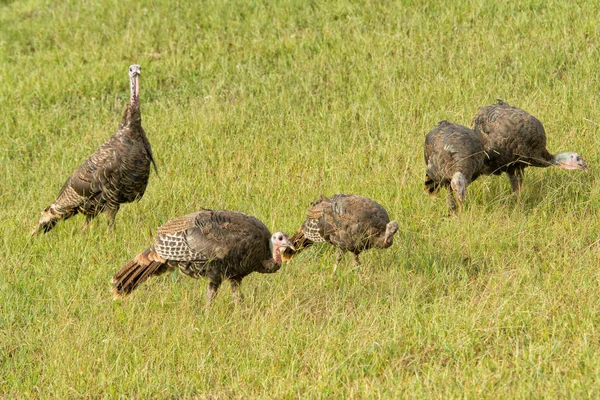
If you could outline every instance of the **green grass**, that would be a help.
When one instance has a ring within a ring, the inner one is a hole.
[[[13,398],[402,398],[597,398],[600,394],[600,271],[597,168],[600,143],[599,87],[600,11],[594,2],[530,1],[515,2],[471,1],[278,1],[274,2],[208,1],[193,5],[167,1],[18,1],[0,1],[0,397]],[[156,226],[202,207],[240,210],[257,216],[272,230],[296,231],[311,200],[339,192],[363,194],[379,201],[402,226],[391,249],[363,253],[363,268],[355,269],[348,255],[333,274],[334,251],[326,247],[312,248],[273,275],[251,274],[241,286],[247,300],[236,308],[225,284],[208,314],[203,313],[206,283],[173,274],[150,280],[125,301],[113,302],[108,281],[121,265],[150,244]],[[459,219],[448,219],[444,196],[432,200],[422,193],[424,135],[443,118],[469,126],[478,106],[490,104],[499,97],[536,115],[545,124],[550,151],[580,151],[593,169],[589,174],[548,169],[528,169],[523,193],[512,197],[506,177],[483,177],[468,188],[466,207]],[[28,238],[42,209],[52,202],[68,175],[116,129],[128,97],[127,67],[132,63],[142,64],[141,94],[143,122],[158,161],[160,177],[153,175],[143,201],[121,208],[114,234],[108,231],[104,215],[96,219],[86,233],[81,232],[83,217],[72,218],[44,237]]]

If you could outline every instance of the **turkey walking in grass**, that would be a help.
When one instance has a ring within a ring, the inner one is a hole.
[[[138,255],[119,270],[114,276],[112,281],[115,298],[127,295],[149,277],[159,275],[167,271],[177,268],[183,273],[193,278],[205,277],[209,279],[206,304],[210,304],[223,280],[228,279],[231,283],[233,298],[237,302],[239,297],[238,289],[243,278],[252,272],[271,273],[278,271],[281,266],[281,254],[284,249],[293,247],[286,234],[281,232],[271,235],[267,227],[256,218],[239,212],[227,211],[204,210],[169,221],[159,228],[153,245]]]
[[[452,213],[456,213],[458,203],[458,208],[462,208],[462,203],[466,197],[466,187],[478,177],[483,166],[485,156],[481,138],[472,130],[464,126],[445,121],[441,121],[433,130],[426,135],[424,157],[427,168],[425,180],[425,192],[431,195],[435,194],[442,187],[447,187],[447,203]]]
[[[556,166],[562,168],[572,170],[587,170],[586,163],[578,153],[572,152],[565,152],[552,155],[546,150],[546,135],[543,125],[538,119],[521,109],[512,106],[499,99],[497,104],[479,108],[473,122],[475,132],[481,135],[487,155],[483,173],[500,175],[503,171],[507,173],[513,192],[518,193],[522,186],[524,169],[529,166],[540,167]]]
[[[312,202],[307,214],[306,219],[299,230],[291,239],[294,248],[286,249],[283,256],[285,261],[289,261],[296,254],[316,242],[326,242],[332,244],[340,250],[337,260],[339,262],[346,251],[353,253],[355,265],[360,265],[359,254],[363,251],[373,248],[386,248],[392,246],[394,234],[398,231],[398,225],[396,221],[391,221],[385,209],[381,205],[370,199],[359,195],[337,194],[328,198],[323,197],[319,200]]]
[[[79,213],[86,216],[84,230],[91,220],[101,212],[106,212],[111,227],[121,204],[135,201],[141,199],[146,189],[150,172],[150,163],[155,166],[150,144],[142,127],[139,99],[139,77],[141,70],[140,65],[130,65],[129,72],[131,91],[130,103],[126,108],[119,128],[107,141],[76,169],[63,186],[56,200],[42,212],[42,216],[33,234],[50,231],[58,221],[67,219]]]

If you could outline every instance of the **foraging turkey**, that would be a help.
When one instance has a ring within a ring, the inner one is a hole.
[[[286,248],[293,247],[286,234],[281,232],[271,235],[267,227],[255,217],[238,212],[202,209],[204,210],[174,219],[159,227],[154,244],[122,267],[114,276],[112,281],[115,298],[127,295],[148,278],[178,268],[184,274],[194,278],[205,277],[209,279],[207,295],[207,305],[214,298],[223,279],[230,280],[234,301],[238,301],[238,289],[243,278],[252,272],[271,273],[278,271],[281,266],[281,252]]]
[[[106,213],[111,227],[121,204],[140,200],[146,189],[150,172],[151,162],[157,172],[150,145],[142,126],[139,99],[139,77],[142,67],[134,64],[129,67],[131,94],[130,104],[126,107],[121,123],[116,132],[76,169],[63,186],[56,200],[42,212],[42,216],[37,227],[32,234],[50,231],[58,221],[67,219],[79,213],[86,216],[84,230],[92,219],[102,212]]]
[[[497,104],[479,108],[473,120],[475,132],[481,135],[487,155],[482,173],[499,175],[503,172],[507,173],[513,192],[518,193],[522,186],[523,176],[523,171],[527,166],[544,167],[555,166],[570,170],[587,170],[586,163],[578,153],[572,152],[564,152],[553,155],[546,150],[546,135],[543,125],[538,119],[521,109],[511,106],[502,100],[498,100]]]
[[[284,261],[290,261],[293,256],[316,242],[326,242],[332,244],[340,250],[337,259],[338,263],[347,250],[353,254],[355,264],[360,265],[359,256],[361,252],[371,248],[386,248],[392,246],[394,234],[398,231],[398,223],[390,220],[387,212],[383,207],[371,199],[359,195],[337,194],[328,198],[323,197],[311,203],[306,219],[299,230],[291,239],[293,247],[284,251]]]
[[[442,187],[447,187],[447,202],[451,212],[456,213],[457,207],[461,208],[466,196],[466,187],[478,177],[483,166],[485,155],[481,138],[472,130],[464,126],[445,121],[441,121],[435,128],[426,135],[424,156],[427,168],[425,180],[425,192],[431,195],[435,194]]]

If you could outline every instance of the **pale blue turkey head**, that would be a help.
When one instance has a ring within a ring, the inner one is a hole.
[[[293,245],[289,239],[288,235],[282,232],[277,232],[271,236],[270,244],[273,251],[277,250],[277,249],[281,251],[282,250],[289,247],[293,250],[295,250],[294,246]]]
[[[456,195],[459,202],[464,201],[466,197],[466,193],[467,181],[463,174],[460,172],[456,172],[453,176],[451,180],[451,188]]]
[[[582,170],[587,171],[587,166],[584,160],[581,155],[575,152],[564,152],[555,155],[554,160],[554,164],[559,167],[570,170]]]

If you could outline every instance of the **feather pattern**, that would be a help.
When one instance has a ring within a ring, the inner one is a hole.
[[[479,108],[473,120],[474,130],[482,138],[487,156],[482,173],[500,175],[503,171],[508,175],[513,191],[517,194],[522,186],[524,168],[529,166],[540,167],[547,167],[555,165],[567,169],[573,169],[588,170],[585,162],[579,154],[572,152],[561,153],[554,155],[548,152],[546,145],[546,134],[542,123],[536,118],[520,108],[511,106],[502,100],[498,100],[497,104]]]
[[[137,201],[143,197],[148,183],[151,163],[156,168],[150,144],[141,123],[141,116],[139,104],[129,104],[126,108],[121,122],[116,132],[104,143],[71,174],[60,191],[55,201],[42,212],[42,217],[34,234],[51,230],[58,221],[67,219],[79,213],[86,215],[86,223],[102,212],[107,212],[111,226],[121,204]]]
[[[485,154],[481,138],[472,130],[464,126],[445,121],[441,121],[435,128],[426,135],[425,140],[424,156],[426,167],[425,192],[432,195],[445,186],[448,190],[448,204],[452,212],[456,211],[456,201],[452,192],[451,183],[453,178],[464,178],[464,189],[480,175],[484,162]]]
[[[552,165],[554,156],[546,150],[546,135],[543,125],[538,119],[521,109],[512,106],[499,99],[497,104],[479,108],[473,122],[475,132],[483,138],[488,156],[485,162],[486,174],[498,174],[519,167],[531,166],[544,167]]]
[[[210,280],[208,296],[211,300],[223,279],[229,279],[238,285],[244,277],[253,272],[269,273],[277,271],[281,266],[273,258],[273,251],[271,247],[271,235],[267,227],[255,217],[239,212],[203,209],[203,210],[174,219],[159,227],[153,246],[125,265],[113,278],[113,285],[116,297],[128,294],[147,277],[154,275],[153,271],[148,273],[147,262],[140,262],[135,260],[144,259],[146,252],[162,262],[169,269],[177,268],[183,273],[193,278],[205,277]],[[156,271],[162,273],[162,269],[157,267]]]
[[[393,242],[393,236],[399,227],[395,221],[390,222],[387,211],[380,205],[369,198],[357,195],[345,194],[337,194],[328,198],[324,197],[311,203],[311,207],[307,210],[307,217],[298,232],[291,239],[296,250],[288,249],[284,251],[284,260],[289,261],[296,254],[316,242],[327,242],[340,249],[342,253],[348,251],[354,254],[356,263],[358,263],[358,256],[361,252],[371,248],[388,248]]]

